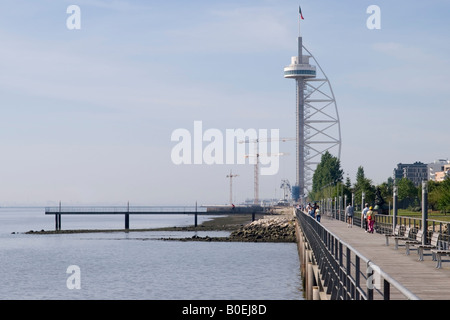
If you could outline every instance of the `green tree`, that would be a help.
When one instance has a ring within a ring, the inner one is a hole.
[[[373,203],[375,199],[375,192],[376,190],[374,185],[372,185],[372,181],[369,179],[365,177],[364,168],[361,166],[359,166],[356,175],[356,181],[353,190],[354,190],[355,198],[358,203],[361,201],[363,191],[365,195],[365,202],[374,204]]]
[[[430,207],[434,210],[439,210],[444,213],[450,212],[450,178],[446,178],[444,181],[440,182],[429,181],[428,186],[428,202]]]
[[[350,178],[348,177],[347,176],[343,191],[345,197],[346,195],[347,197],[347,203],[351,202],[353,190]]]
[[[407,208],[408,206],[412,206],[418,204],[418,188],[415,187],[414,183],[410,180],[404,177],[397,182],[398,190],[398,200],[402,208]]]
[[[343,180],[343,171],[340,166],[340,160],[336,157],[333,156],[327,151],[322,155],[320,163],[317,166],[313,176],[311,197],[316,200],[324,197],[328,197],[329,192],[324,191],[324,189],[331,187],[335,185]]]
[[[439,201],[442,196],[440,188],[440,183],[432,180],[428,182],[428,201],[429,207],[433,210],[439,210]]]
[[[438,202],[439,209],[445,213],[450,212],[450,178],[448,177],[442,182],[441,183],[441,196]]]
[[[393,189],[394,181],[392,177],[389,177],[386,182],[384,182],[377,187],[380,189],[381,195],[386,202],[388,202],[392,203],[393,199]]]

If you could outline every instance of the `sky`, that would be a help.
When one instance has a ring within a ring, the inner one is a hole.
[[[398,163],[431,162],[437,159],[449,159],[450,62],[449,19],[450,1],[324,0],[210,1],[64,0],[1,0],[0,5],[0,205],[72,205],[108,204],[114,205],[188,205],[227,204],[230,196],[230,180],[226,177],[231,171],[238,176],[233,179],[233,202],[238,203],[253,198],[254,166],[248,158],[245,163],[175,164],[171,153],[178,143],[171,138],[178,128],[191,134],[194,148],[195,123],[201,121],[203,131],[226,133],[230,129],[278,130],[281,137],[295,137],[295,81],[283,78],[283,69],[296,54],[298,30],[298,5],[302,7],[301,31],[304,44],[317,60],[329,79],[336,99],[340,122],[342,146],[340,160],[344,175],[354,183],[357,169],[360,165],[375,185],[385,182]],[[276,174],[259,176],[260,198],[280,198],[283,178],[295,184],[295,142],[279,143],[279,169]],[[366,22],[372,15],[366,12],[370,4],[380,7],[380,29],[368,29]],[[70,4],[79,6],[79,29],[67,28],[74,20],[73,11],[66,12]]]

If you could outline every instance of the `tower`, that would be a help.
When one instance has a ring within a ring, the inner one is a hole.
[[[336,103],[330,82],[315,58],[303,45],[303,40],[299,30],[298,42],[298,55],[291,58],[291,64],[284,68],[284,77],[290,79],[296,79],[296,183],[293,189],[293,199],[302,201],[307,194],[308,189],[312,184],[312,176],[322,154],[326,151],[337,153],[336,157],[340,158],[341,146],[341,138],[339,117]],[[319,69],[310,63],[311,57]],[[300,16],[303,21],[300,7],[299,9]],[[300,18],[299,20],[299,29],[300,31]]]

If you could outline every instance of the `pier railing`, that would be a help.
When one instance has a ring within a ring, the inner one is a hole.
[[[48,207],[45,208],[45,215],[55,215],[55,231],[61,230],[61,225],[62,215],[123,215],[125,220],[124,225],[124,229],[129,229],[130,223],[130,215],[172,215],[185,214],[194,216],[194,226],[197,227],[198,223],[198,215],[208,215],[212,216],[219,215],[242,214],[252,214],[252,221],[254,221],[256,213],[262,212],[260,209],[251,207],[237,207],[232,209],[222,208],[216,208],[213,210],[209,210],[209,207],[197,206],[188,206],[184,207],[174,206],[94,206],[60,206]]]
[[[394,230],[394,225],[398,225],[412,228],[414,233],[422,229],[422,225],[423,221],[422,218],[405,216],[395,216],[395,224],[394,223],[394,215],[375,214],[375,221],[374,228],[375,232],[383,234],[392,234]],[[428,233],[427,235],[427,239],[431,239],[432,232],[440,233],[439,242],[441,248],[450,248],[450,222],[432,219],[426,219]],[[327,209],[325,216],[344,222],[346,221],[345,210],[339,210]],[[355,212],[352,221],[352,225],[363,228],[363,222],[361,218],[361,212]]]
[[[395,291],[396,296],[401,296],[406,299],[415,300],[420,299],[392,278],[371,261],[331,232],[321,224],[311,217],[297,209],[296,215],[302,230],[305,235],[313,253],[320,271],[323,286],[332,300],[373,300],[377,299],[390,300],[393,292]]]
[[[65,214],[122,214],[126,213],[135,214],[143,213],[144,214],[159,213],[168,213],[181,214],[186,213],[191,214],[194,212],[202,213],[206,213],[207,208],[203,207],[187,206],[183,207],[177,206],[54,206],[52,207],[46,207],[45,210],[46,214],[54,214],[58,213]]]

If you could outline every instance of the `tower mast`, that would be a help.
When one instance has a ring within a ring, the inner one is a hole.
[[[307,186],[311,184],[311,177],[308,176],[315,170],[314,166],[318,164],[320,159],[318,159],[324,152],[329,150],[334,147],[338,147],[338,159],[340,156],[341,140],[339,118],[336,104],[333,92],[328,79],[316,60],[313,56],[303,45],[302,37],[300,33],[300,20],[304,20],[300,6],[299,9],[299,22],[298,49],[297,56],[291,57],[291,64],[284,68],[284,78],[296,79],[296,183],[292,188],[292,192],[293,200],[303,202],[307,192]],[[317,78],[316,66],[310,64],[310,58],[312,58],[319,68],[319,77]],[[303,53],[305,49],[306,54]]]

